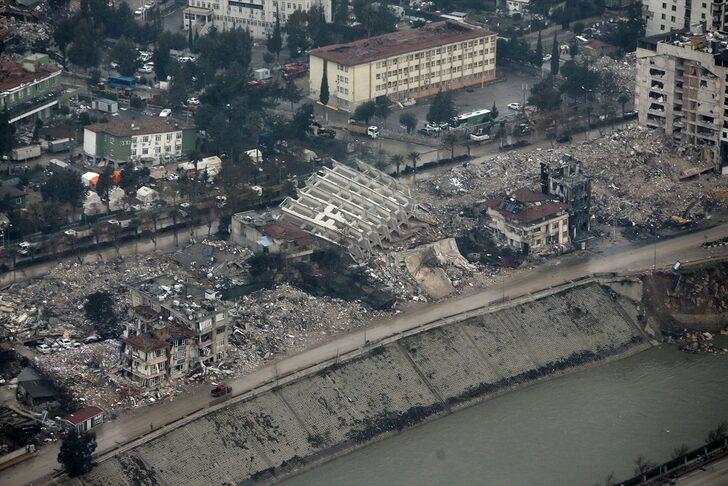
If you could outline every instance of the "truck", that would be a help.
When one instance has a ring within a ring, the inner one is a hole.
[[[292,63],[284,65],[281,69],[281,72],[284,79],[290,79],[302,76],[309,70],[309,63],[303,62],[299,62],[297,63]]]
[[[51,153],[57,153],[67,151],[71,149],[72,145],[70,138],[59,139],[53,140],[48,143],[48,151]]]
[[[359,121],[353,120],[350,119],[347,126],[347,130],[352,133],[357,133],[369,136],[370,138],[375,139],[379,137],[379,130],[377,126],[367,126],[366,124]]]
[[[335,130],[323,126],[317,122],[313,121],[309,126],[311,133],[315,136],[325,138],[331,138],[331,139],[335,138],[336,134]]]
[[[25,161],[34,158],[41,156],[41,148],[39,144],[36,144],[23,147],[19,147],[11,150],[11,156],[12,160],[19,162]]]

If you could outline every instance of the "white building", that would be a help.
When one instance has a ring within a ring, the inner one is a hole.
[[[323,7],[326,22],[332,22],[332,0],[251,0],[247,1],[229,0],[188,0],[188,6],[184,11],[184,29],[188,30],[190,26],[202,36],[213,26],[223,31],[240,28],[249,30],[252,37],[256,39],[264,39],[268,33],[272,32],[276,19],[277,13],[282,27],[286,23],[288,16],[297,10],[308,11],[311,7],[318,6]]]
[[[695,30],[699,29],[702,24],[702,29],[715,30],[722,30],[725,23],[725,6],[722,0],[717,1],[705,0],[644,0],[644,6],[646,21],[646,36],[652,36],[667,33],[673,30],[680,30],[684,29]]]
[[[527,11],[529,6],[530,0],[507,0],[506,4],[509,16],[515,13],[519,13],[523,14]]]

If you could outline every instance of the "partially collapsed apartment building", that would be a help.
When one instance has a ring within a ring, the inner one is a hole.
[[[493,232],[497,240],[505,244],[512,249],[526,253],[552,248],[564,249],[569,246],[569,205],[544,194],[523,188],[501,197],[494,198],[483,201],[488,218],[487,225]]]
[[[569,205],[568,209],[569,219],[569,238],[573,244],[583,245],[588,238],[591,218],[591,178],[585,174],[580,161],[567,154],[555,161],[541,162],[541,188],[544,195],[551,196]]]
[[[179,378],[198,367],[203,369],[208,365],[222,361],[226,357],[229,336],[228,321],[228,307],[220,300],[216,291],[197,284],[187,282],[172,276],[159,276],[139,283],[130,290],[133,304],[131,320],[124,331],[121,351],[123,376],[140,386],[148,387],[155,386],[166,380]]]
[[[415,203],[408,187],[400,183],[390,176],[362,162],[357,162],[357,169],[333,161],[332,167],[324,167],[308,179],[303,189],[299,190],[297,197],[289,197],[280,204],[283,220],[305,231],[325,245],[343,248],[356,260],[367,259],[376,248],[382,248],[385,243],[396,239],[407,225],[414,211]]]
[[[683,31],[641,39],[637,51],[637,77],[635,103],[641,125],[660,129],[675,140],[689,143],[702,149],[704,160],[728,174],[728,37],[720,32],[700,33],[690,33]]]

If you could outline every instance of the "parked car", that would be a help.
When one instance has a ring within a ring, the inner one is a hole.
[[[168,108],[164,108],[159,114],[160,117],[168,117],[171,115],[172,111],[172,110]]]
[[[486,133],[481,129],[479,129],[469,135],[470,140],[477,142],[479,142],[486,141],[490,139],[490,135]]]
[[[148,65],[144,65],[137,69],[138,72],[148,74],[153,72],[153,67]]]
[[[438,124],[429,123],[429,122],[425,125],[424,129],[427,130],[437,133],[438,133],[443,130],[442,129]]]
[[[44,354],[50,354],[52,350],[51,349],[48,345],[44,344],[39,344],[41,345],[36,346],[36,349],[39,353]]]
[[[60,346],[66,349],[72,347],[73,343],[70,339],[64,338],[62,338],[57,341]]]
[[[406,107],[413,106],[416,104],[416,100],[411,98],[409,98],[402,101],[402,105]]]
[[[224,396],[231,393],[232,392],[232,388],[224,383],[220,383],[215,387],[211,390],[211,395],[216,398]]]
[[[514,102],[512,103],[510,103],[507,105],[508,109],[513,110],[520,110],[522,109],[522,105],[520,103]]]
[[[193,97],[189,97],[186,104],[196,106],[200,104],[200,102],[197,98]]]

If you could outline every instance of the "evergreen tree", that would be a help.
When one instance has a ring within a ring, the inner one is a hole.
[[[323,74],[322,77],[320,89],[320,94],[319,101],[324,105],[328,105],[330,95],[329,90],[328,80],[327,73],[327,62],[328,61],[324,60]]]
[[[190,19],[188,23],[188,47],[191,52],[193,49],[193,37],[192,20]]]
[[[494,100],[491,110],[491,119],[494,120],[497,118],[499,113],[495,102]]]
[[[560,52],[556,32],[554,32],[554,36],[552,48],[552,54],[550,62],[551,71],[551,75],[555,76],[558,74],[560,66],[560,58],[559,60]]]
[[[14,132],[14,126],[9,123],[9,116],[6,108],[0,115],[0,154],[6,154],[12,149]]]
[[[93,467],[92,455],[97,446],[95,434],[91,433],[80,434],[73,428],[65,437],[62,442],[58,456],[58,462],[62,464],[69,476],[73,477],[80,476],[90,471]]]
[[[268,51],[272,53],[278,58],[282,49],[282,44],[283,46],[281,27],[279,18],[278,11],[276,11],[276,19],[273,31],[271,35],[267,38],[266,45]]]
[[[450,122],[455,115],[456,114],[452,98],[450,92],[438,92],[431,103],[426,119],[432,123],[443,123]]]
[[[543,64],[543,48],[542,44],[541,31],[539,31],[538,34],[536,47],[533,55],[533,59],[532,64],[536,67],[540,69]]]

